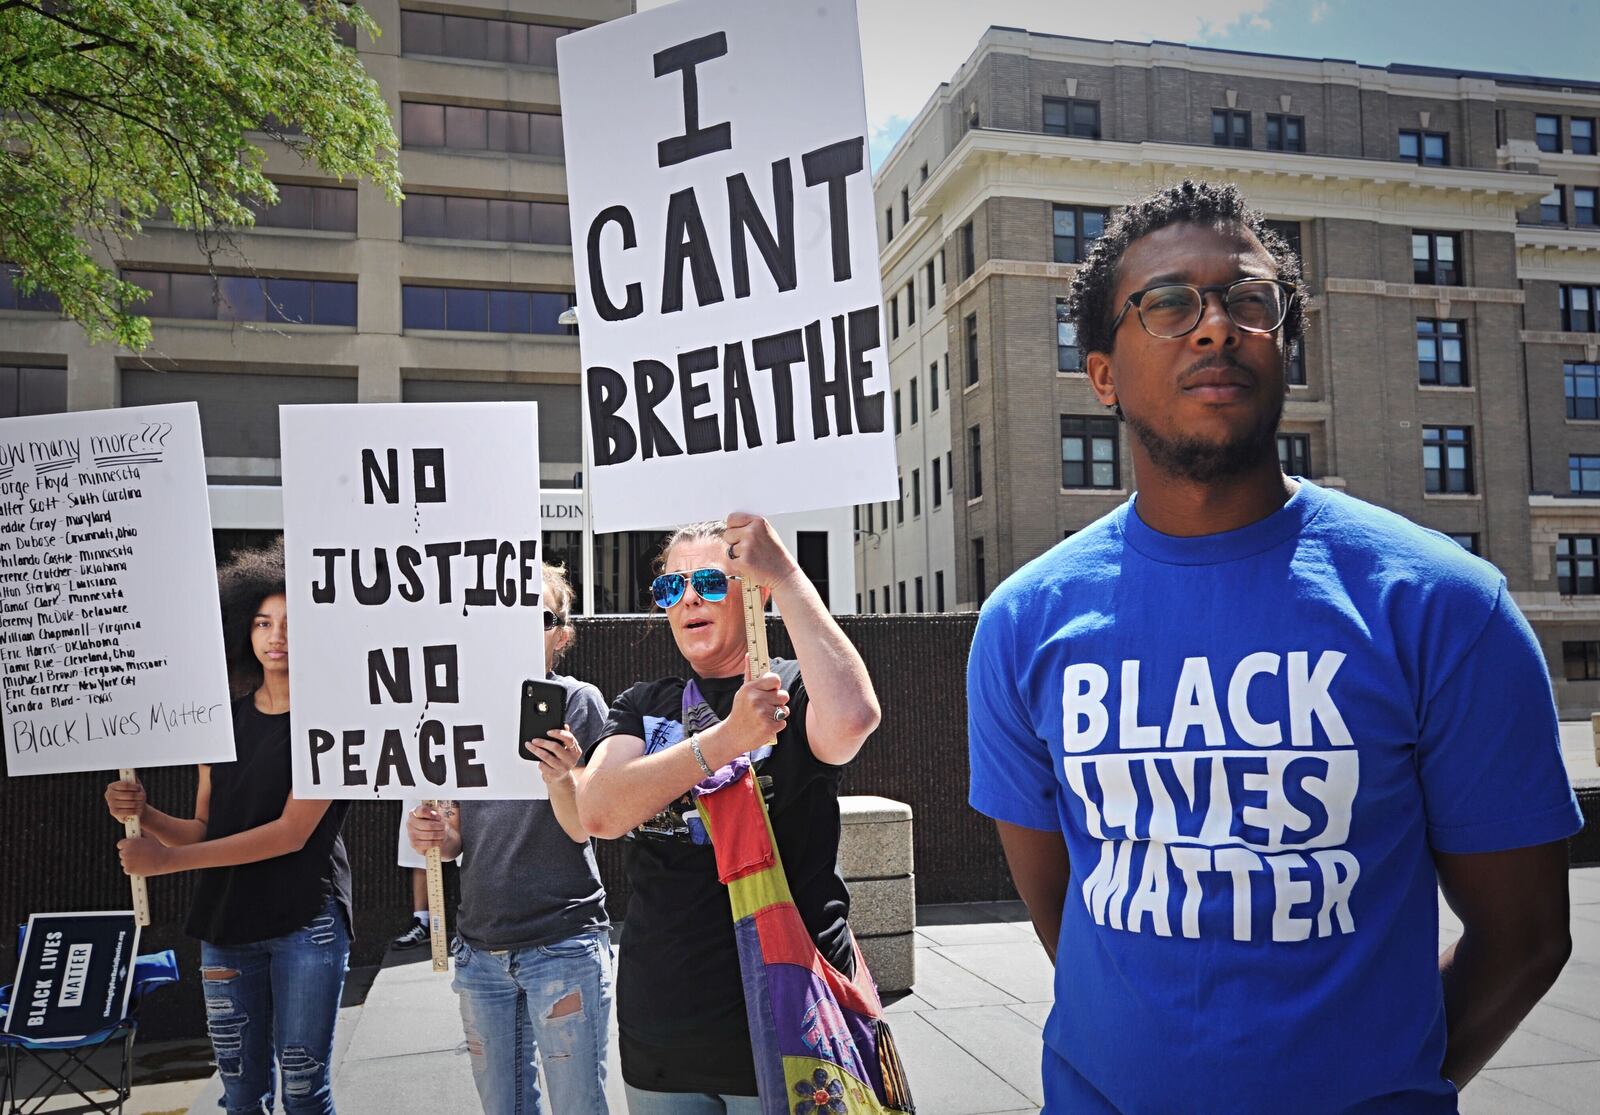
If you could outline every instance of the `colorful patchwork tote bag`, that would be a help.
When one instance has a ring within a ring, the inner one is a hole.
[[[854,942],[855,976],[847,979],[818,952],[794,903],[778,852],[762,794],[748,760],[739,758],[693,789],[698,813],[710,836],[721,881],[729,888],[762,1115],[875,1115],[914,1111],[911,1095],[873,982],[859,948]]]

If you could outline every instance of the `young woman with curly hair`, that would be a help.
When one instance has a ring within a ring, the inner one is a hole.
[[[138,782],[112,782],[104,792],[110,814],[120,821],[137,815],[145,835],[118,844],[124,869],[132,876],[198,870],[186,931],[201,941],[201,968],[210,1034],[229,1113],[272,1111],[281,1078],[282,1109],[290,1115],[332,1115],[331,1056],[334,1027],[349,953],[351,917],[350,869],[339,830],[350,803],[297,800],[292,791],[287,619],[282,545],[242,554],[219,572],[225,644],[230,676],[241,695],[231,705],[236,758],[231,762],[201,765],[193,817],[172,816],[149,805]]]

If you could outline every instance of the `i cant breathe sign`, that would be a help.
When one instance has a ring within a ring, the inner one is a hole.
[[[295,796],[302,798],[421,798],[506,799],[545,796],[534,765],[517,757],[521,681],[544,676],[537,416],[534,403],[458,403],[280,407]]]
[[[748,507],[768,515],[896,497],[892,435],[886,428],[887,363],[855,6],[849,2],[793,4],[776,0],[685,0],[561,38],[558,47],[595,524],[599,532],[659,527]]]
[[[0,420],[0,684],[3,688],[7,772],[13,776],[228,761],[234,754],[200,427],[195,403],[185,403]]]

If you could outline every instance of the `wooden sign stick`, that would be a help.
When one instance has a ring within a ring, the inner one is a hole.
[[[133,907],[137,925],[142,928],[148,927],[151,923],[147,884],[146,877],[137,875],[130,875],[129,879],[131,886]],[[125,836],[129,838],[138,838],[143,834],[139,817],[135,815],[124,819]],[[132,768],[119,768],[119,780],[126,782],[136,781],[136,771]]]
[[[749,581],[741,581],[748,660],[752,678],[768,672],[770,664],[766,634],[766,619],[761,593],[761,586]]]
[[[426,887],[428,902],[430,943],[433,972],[444,972],[448,970],[448,963],[445,930],[443,882],[441,850],[437,847],[430,847],[426,853]],[[448,802],[430,798],[424,804],[442,813]]]

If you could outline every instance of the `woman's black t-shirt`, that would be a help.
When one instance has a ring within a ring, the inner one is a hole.
[[[347,923],[352,925],[349,863],[339,830],[351,803],[334,800],[301,850],[254,863],[201,869],[194,891],[186,931],[190,936],[219,946],[248,944],[283,936],[309,924],[332,894],[344,909]],[[213,840],[243,832],[279,819],[293,787],[288,713],[268,715],[258,711],[251,693],[232,703],[236,759],[210,766],[210,792],[206,839]]]
[[[653,1091],[756,1095],[756,1087],[728,889],[718,880],[712,847],[692,842],[675,819],[694,808],[687,795],[658,818],[628,835],[625,856],[632,892],[621,936],[617,997],[621,1061],[625,1081],[635,1087]],[[853,973],[853,946],[847,923],[849,895],[836,867],[840,830],[838,791],[843,768],[825,764],[813,756],[805,728],[808,700],[797,663],[776,658],[771,663],[791,697],[789,722],[771,751],[755,768],[766,793],[772,826],[794,900],[820,952],[845,973]],[[599,740],[618,734],[645,739],[648,754],[683,739],[682,701],[686,678],[668,678],[634,685],[615,700]],[[719,718],[726,718],[743,678],[696,679],[704,698]]]

